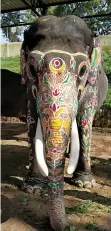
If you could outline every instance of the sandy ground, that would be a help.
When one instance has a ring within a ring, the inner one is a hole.
[[[1,145],[2,153],[1,159],[2,161],[1,165],[2,171],[2,197],[1,195],[2,203],[2,213],[1,220],[2,224],[1,226],[3,231],[52,231],[49,224],[48,211],[47,198],[42,195],[30,195],[20,191],[18,186],[20,185],[23,178],[27,172],[28,160],[28,147],[27,140],[26,125],[22,123],[10,122],[2,122],[2,147]],[[69,222],[73,227],[72,231],[111,231],[111,163],[111,129],[94,128],[93,131],[92,148],[91,152],[92,160],[91,159],[92,166],[92,170],[96,179],[97,183],[96,187],[91,189],[92,190],[79,189],[67,183],[69,178],[65,177],[64,190],[64,195],[66,211]]]

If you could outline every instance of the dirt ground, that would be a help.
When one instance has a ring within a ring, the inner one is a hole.
[[[48,213],[47,197],[39,194],[35,195],[30,195],[23,192],[18,187],[21,183],[23,178],[27,172],[28,164],[28,146],[27,139],[26,126],[24,123],[10,122],[11,121],[5,122],[2,121],[1,128],[2,126],[2,141],[1,152],[2,150],[1,160],[2,178],[1,176],[2,186],[2,192],[1,198],[2,210],[1,223],[2,231],[52,231],[49,224]],[[66,211],[67,217],[69,222],[72,227],[71,231],[111,231],[111,162],[111,129],[94,128],[93,131],[92,147],[91,151],[92,161],[91,159],[93,173],[96,179],[97,184],[96,187],[91,189],[92,190],[79,189],[67,183],[68,179],[67,174],[65,178],[64,189],[64,195]]]

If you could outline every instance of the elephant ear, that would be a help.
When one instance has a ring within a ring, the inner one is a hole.
[[[21,84],[24,85],[25,85],[28,79],[26,72],[26,68],[27,58],[26,58],[28,55],[28,49],[27,52],[24,48],[23,50],[23,46],[20,51],[20,68],[21,80]]]
[[[90,70],[88,78],[88,82],[92,85],[93,85],[95,84],[99,74],[99,72],[101,68],[102,57],[101,54],[101,46],[99,42],[99,38],[97,37],[98,38],[94,38],[94,46],[91,56],[90,66]]]

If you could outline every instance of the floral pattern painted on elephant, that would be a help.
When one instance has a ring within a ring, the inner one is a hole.
[[[66,104],[69,104],[68,100],[72,92],[72,88],[74,88],[74,82],[70,71],[67,71],[65,61],[61,58],[57,57],[50,60],[49,64],[49,68],[43,73],[43,69],[41,70],[39,64],[39,81],[40,81],[39,85],[41,89],[38,94],[40,102],[40,108],[37,110],[40,112],[41,116],[40,115],[42,127],[43,129],[44,141],[46,141],[46,149],[47,163],[49,171],[49,178],[52,183],[49,183],[49,187],[52,192],[53,190],[53,195],[61,194],[63,187],[63,180],[64,178],[63,169],[65,159],[64,154],[67,145],[71,124],[71,119],[73,115],[71,115],[72,109],[78,105],[74,105],[73,100],[72,100],[66,110]],[[39,61],[39,63],[46,63],[42,56],[42,61]],[[71,82],[73,85],[68,84]],[[77,111],[77,108],[74,110]],[[71,81],[72,77],[72,83]],[[70,58],[69,61],[70,63]],[[42,75],[41,73],[42,70]],[[77,94],[76,97],[77,99]]]
[[[43,56],[39,56],[37,66],[38,70],[37,72],[37,76],[33,76],[33,82],[37,83],[36,82],[37,77],[39,82],[39,89],[37,95],[37,113],[41,121],[42,126],[46,152],[48,168],[49,168],[49,183],[53,178],[54,182],[49,185],[49,189],[53,191],[54,195],[61,194],[63,187],[63,179],[64,179],[63,175],[64,164],[65,158],[64,153],[66,149],[69,138],[70,131],[71,127],[71,121],[77,116],[78,102],[77,97],[78,93],[78,89],[76,88],[76,84],[78,77],[75,73],[76,63],[76,57],[70,56],[68,52],[68,58],[66,62],[60,57],[50,59],[47,66],[47,55]],[[30,64],[35,63],[33,58],[29,57],[29,64],[27,69],[29,77],[31,76],[30,71]],[[89,61],[85,55],[83,55],[83,59],[84,58],[88,68],[89,68]],[[83,54],[77,54],[81,56]],[[36,67],[36,64],[32,66]],[[87,73],[89,70],[87,68]]]
[[[79,100],[79,108],[81,107],[82,108],[81,113],[79,109],[78,122],[78,125],[80,133],[80,141],[81,145],[80,146],[81,148],[80,153],[80,158],[85,164],[84,168],[85,170],[90,172],[90,165],[91,167],[90,160],[90,152],[92,128],[93,119],[96,112],[98,100],[98,80],[99,70],[101,66],[101,48],[99,44],[98,45],[98,46],[93,49],[93,52],[91,58],[91,62],[90,71],[88,77],[88,83],[86,87],[84,89]]]
[[[100,48],[96,42],[98,39],[93,39],[92,33],[82,19],[75,16],[58,17],[54,16],[45,16],[38,19],[32,24],[28,30],[24,32],[24,39],[21,51],[21,65],[22,83],[26,83],[28,91],[27,90],[28,99],[27,118],[29,134],[30,152],[30,161],[31,163],[34,153],[34,146],[40,172],[47,178],[48,176],[48,189],[49,209],[50,223],[53,230],[65,230],[69,228],[65,214],[64,200],[63,195],[64,170],[65,164],[65,152],[70,139],[71,143],[70,148],[70,155],[67,172],[69,174],[74,173],[72,180],[73,183],[80,187],[89,188],[93,187],[93,178],[91,174],[90,155],[90,149],[92,122],[97,107],[101,105],[105,96],[106,89],[104,87],[104,96],[102,96],[100,101],[98,100],[99,96],[98,92],[101,88],[101,77],[104,76],[104,72],[101,68],[101,54]],[[81,160],[77,161],[80,156]],[[32,89],[31,95],[30,93],[30,89]],[[101,69],[101,74],[99,71]]]
[[[50,178],[53,179],[52,172],[52,167],[55,169],[54,178],[55,181],[55,174],[57,177],[57,189],[59,188],[58,179],[58,173],[62,172],[61,173],[61,179],[63,174],[62,170],[64,163],[64,154],[67,144],[70,131],[71,124],[71,120],[76,117],[78,105],[77,100],[77,96],[78,92],[75,88],[78,77],[75,73],[76,63],[76,59],[71,55],[69,59],[67,64],[62,58],[57,57],[50,60],[47,68],[44,68],[46,60],[46,56],[42,55],[40,59],[40,55],[36,65],[33,58],[29,57],[29,63],[27,71],[30,80],[34,83],[38,77],[39,85],[39,90],[37,96],[37,112],[39,117],[40,117],[43,130],[44,140],[46,143],[47,159],[47,163],[50,171]],[[95,82],[97,78],[98,65],[100,65],[100,48],[95,48],[93,52],[91,62],[91,66],[89,66],[89,60],[85,59],[79,66],[87,65],[87,73],[89,84],[85,87],[86,80],[84,80],[83,91],[80,98],[80,105],[83,97],[85,100],[85,110],[83,116],[80,123],[82,127],[82,133],[83,133],[81,142],[82,144],[82,151],[86,157],[89,165],[89,154],[90,150],[88,149],[89,145],[89,136],[91,132],[90,130],[95,112],[96,108],[97,95],[97,91],[95,91]],[[37,72],[37,76],[31,77],[30,67],[32,63]],[[90,99],[86,100],[84,96],[88,91],[93,93],[90,95]],[[54,192],[57,192],[56,187],[51,187],[51,190],[54,190]],[[78,86],[81,86],[81,81],[83,84],[83,80],[81,79]],[[58,154],[57,156],[51,154],[53,153]],[[68,71],[68,67],[70,63],[70,67]],[[67,103],[67,109],[65,108]],[[91,112],[91,115],[88,113]],[[29,115],[28,118],[29,121]]]

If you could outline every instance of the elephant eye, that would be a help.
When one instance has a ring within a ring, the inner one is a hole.
[[[80,79],[82,78],[87,71],[88,69],[88,62],[86,61],[82,61],[79,66],[78,69],[78,75]]]
[[[32,75],[33,78],[36,78],[37,74],[35,69],[33,65],[30,65],[30,71]]]
[[[86,65],[82,66],[82,67],[79,72],[79,77],[81,78],[85,73],[87,69]]]

